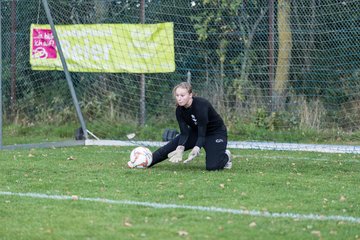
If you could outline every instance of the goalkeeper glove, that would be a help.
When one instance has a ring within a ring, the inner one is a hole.
[[[191,151],[189,154],[188,159],[185,160],[184,163],[189,163],[191,161],[200,154],[200,148],[197,146],[195,146]]]
[[[184,150],[184,146],[179,146],[176,148],[177,149],[173,151],[168,154],[169,161],[173,163],[178,163],[182,161],[183,154]]]

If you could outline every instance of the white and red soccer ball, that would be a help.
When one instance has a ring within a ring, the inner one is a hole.
[[[139,147],[137,147],[131,151],[130,157],[130,161],[127,163],[129,168],[145,168],[149,166],[152,162],[152,153],[148,148],[141,146]]]

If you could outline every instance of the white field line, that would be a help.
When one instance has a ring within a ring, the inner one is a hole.
[[[300,151],[316,152],[333,153],[347,153],[360,154],[360,146],[342,145],[320,144],[309,144],[287,143],[265,142],[250,142],[228,141],[228,148],[245,149],[270,150]],[[95,140],[89,139],[85,141],[85,146],[139,146],[158,147],[162,146],[166,144],[166,142],[152,141],[132,141],[110,140]]]
[[[6,192],[0,191],[0,195],[5,196],[14,196],[36,198],[44,199],[63,200],[74,200],[81,201],[98,202],[111,204],[130,205],[148,207],[162,209],[182,209],[198,211],[211,212],[226,213],[238,215],[244,215],[257,217],[278,218],[288,218],[298,220],[305,220],[328,221],[341,221],[355,223],[360,223],[360,217],[333,215],[325,216],[327,215],[311,214],[287,213],[278,213],[265,211],[249,210],[231,209],[214,207],[194,206],[188,205],[166,204],[146,202],[142,202],[126,200],[115,200],[100,198],[93,198],[79,197],[60,195],[52,195],[36,193],[24,193]]]

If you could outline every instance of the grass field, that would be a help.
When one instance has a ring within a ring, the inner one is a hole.
[[[234,164],[231,170],[208,172],[204,170],[204,153],[190,165],[175,165],[166,161],[150,169],[128,169],[126,165],[131,148],[123,147],[70,147],[68,148],[20,150],[5,150],[0,152],[0,239],[360,239],[360,155],[273,151],[239,150],[232,149]]]

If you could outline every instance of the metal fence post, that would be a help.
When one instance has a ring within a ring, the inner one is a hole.
[[[51,27],[52,33],[53,33],[59,55],[61,60],[65,75],[71,94],[76,110],[83,132],[85,139],[88,139],[88,136],[86,127],[85,123],[79,104],[74,88],[70,73],[69,73],[66,62],[60,43],[54,24],[48,4],[47,0],[42,0],[43,4],[46,14],[48,20]]]
[[[2,98],[3,100],[2,93],[2,33],[2,23],[1,18],[2,20],[2,14],[1,16],[2,11],[1,0],[0,1],[0,151],[3,147],[2,139],[3,125],[3,120],[2,105],[3,103]]]
[[[141,73],[140,78],[140,109],[139,124],[140,126],[144,126],[146,121],[146,95],[146,85],[145,74],[143,73]],[[143,24],[145,23],[145,2],[146,1],[142,0],[140,2],[140,23]]]

